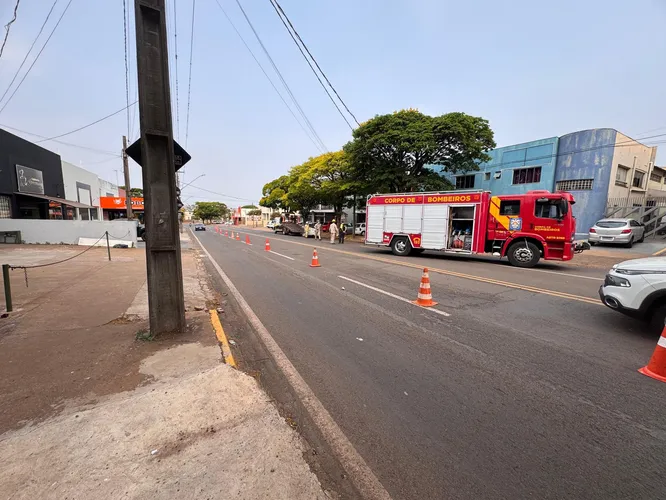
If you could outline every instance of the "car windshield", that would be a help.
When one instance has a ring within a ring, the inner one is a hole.
[[[625,221],[612,221],[608,220],[606,221],[597,221],[596,226],[603,228],[617,228],[625,226],[629,223]]]

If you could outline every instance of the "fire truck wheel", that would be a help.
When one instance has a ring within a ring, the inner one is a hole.
[[[400,256],[405,256],[409,255],[412,249],[411,245],[408,239],[404,237],[398,237],[393,240],[391,247],[393,254]]]
[[[540,259],[540,250],[536,245],[530,242],[522,241],[517,241],[511,245],[507,253],[509,262],[514,266],[527,268],[534,267]]]

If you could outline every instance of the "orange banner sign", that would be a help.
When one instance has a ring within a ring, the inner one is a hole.
[[[126,197],[100,197],[100,207],[103,209],[107,209],[126,210]],[[132,208],[136,210],[144,210],[144,198],[131,198]]]

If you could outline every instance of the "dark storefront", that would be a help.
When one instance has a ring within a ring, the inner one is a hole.
[[[64,187],[60,156],[26,140],[0,129],[0,218],[63,219],[75,219],[75,208],[88,206],[64,200]]]

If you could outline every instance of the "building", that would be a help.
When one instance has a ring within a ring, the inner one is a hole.
[[[647,205],[648,181],[651,177],[657,148],[646,146],[613,129],[603,128],[576,132],[560,137],[555,179],[555,184],[551,189],[571,192],[577,201],[572,210],[577,220],[577,237],[587,236],[589,228],[599,219],[604,217],[608,206],[630,204]]]
[[[558,145],[558,137],[553,137],[495,149],[487,153],[492,158],[489,162],[480,164],[477,172],[470,172],[453,175],[447,173],[445,175],[457,189],[478,189],[490,191],[496,194],[521,194],[530,190],[541,189],[552,189],[556,166]]]
[[[632,207],[649,206],[653,196],[666,197],[666,170],[654,166],[657,148],[647,146],[613,129],[603,128],[579,131],[559,137],[554,137],[495,149],[489,152],[492,161],[479,165],[479,171],[454,174],[443,174],[459,189],[476,189],[487,190],[497,195],[518,194],[531,190],[567,191],[572,193],[577,201],[572,210],[577,219],[577,237],[586,237],[589,228],[599,219],[604,217],[610,207]]]
[[[65,161],[61,161],[62,174],[64,187],[64,195],[65,199],[75,201],[80,205],[75,208],[75,220],[101,220],[99,179],[97,175],[93,173]]]

